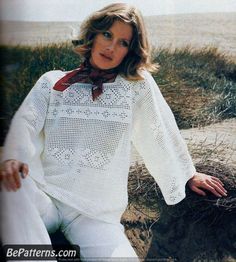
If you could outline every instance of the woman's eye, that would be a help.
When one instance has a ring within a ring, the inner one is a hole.
[[[129,43],[127,41],[123,40],[122,39],[121,44],[123,47],[129,47]]]
[[[103,31],[103,36],[106,38],[110,39],[111,37],[111,33],[107,31],[105,31],[104,33]]]

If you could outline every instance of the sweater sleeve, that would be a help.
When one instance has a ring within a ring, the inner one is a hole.
[[[15,159],[27,163],[31,162],[31,161],[39,151],[42,144],[42,136],[41,132],[43,128],[49,103],[50,91],[51,84],[49,78],[49,72],[47,72],[39,78],[39,79],[33,87],[15,114],[11,122],[10,128],[5,141],[4,146],[3,152],[2,161],[10,159]]]
[[[132,141],[139,153],[142,157],[147,168],[159,186],[165,200],[168,205],[172,205],[181,201],[185,196],[185,188],[186,182],[195,174],[195,168],[194,166],[186,145],[181,135],[172,112],[162,95],[155,81],[149,72],[144,72],[144,79],[139,86],[137,84],[135,93],[133,118]]]

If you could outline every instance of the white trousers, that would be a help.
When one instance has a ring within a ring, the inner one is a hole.
[[[50,197],[39,189],[31,178],[28,177],[22,181],[22,186],[17,192],[1,192],[1,216],[0,214],[1,238],[3,244],[52,244],[48,232],[53,234],[59,227],[70,243],[76,245],[80,245],[80,254],[83,261],[112,261],[112,258],[116,259],[115,261],[127,261],[139,261],[139,260],[129,241],[124,233],[124,227],[120,224],[112,224],[89,218],[80,214],[77,210],[66,205]]]

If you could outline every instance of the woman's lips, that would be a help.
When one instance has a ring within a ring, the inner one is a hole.
[[[102,53],[100,53],[101,56],[106,59],[110,61],[113,59],[111,57],[106,55]]]

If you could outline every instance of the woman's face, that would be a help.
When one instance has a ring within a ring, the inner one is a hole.
[[[115,21],[111,27],[106,31],[102,33],[98,33],[95,37],[91,51],[90,63],[95,67],[101,69],[111,69],[116,67],[122,62],[124,58],[127,54],[129,50],[129,46],[132,38],[133,32],[131,25],[120,21]]]

